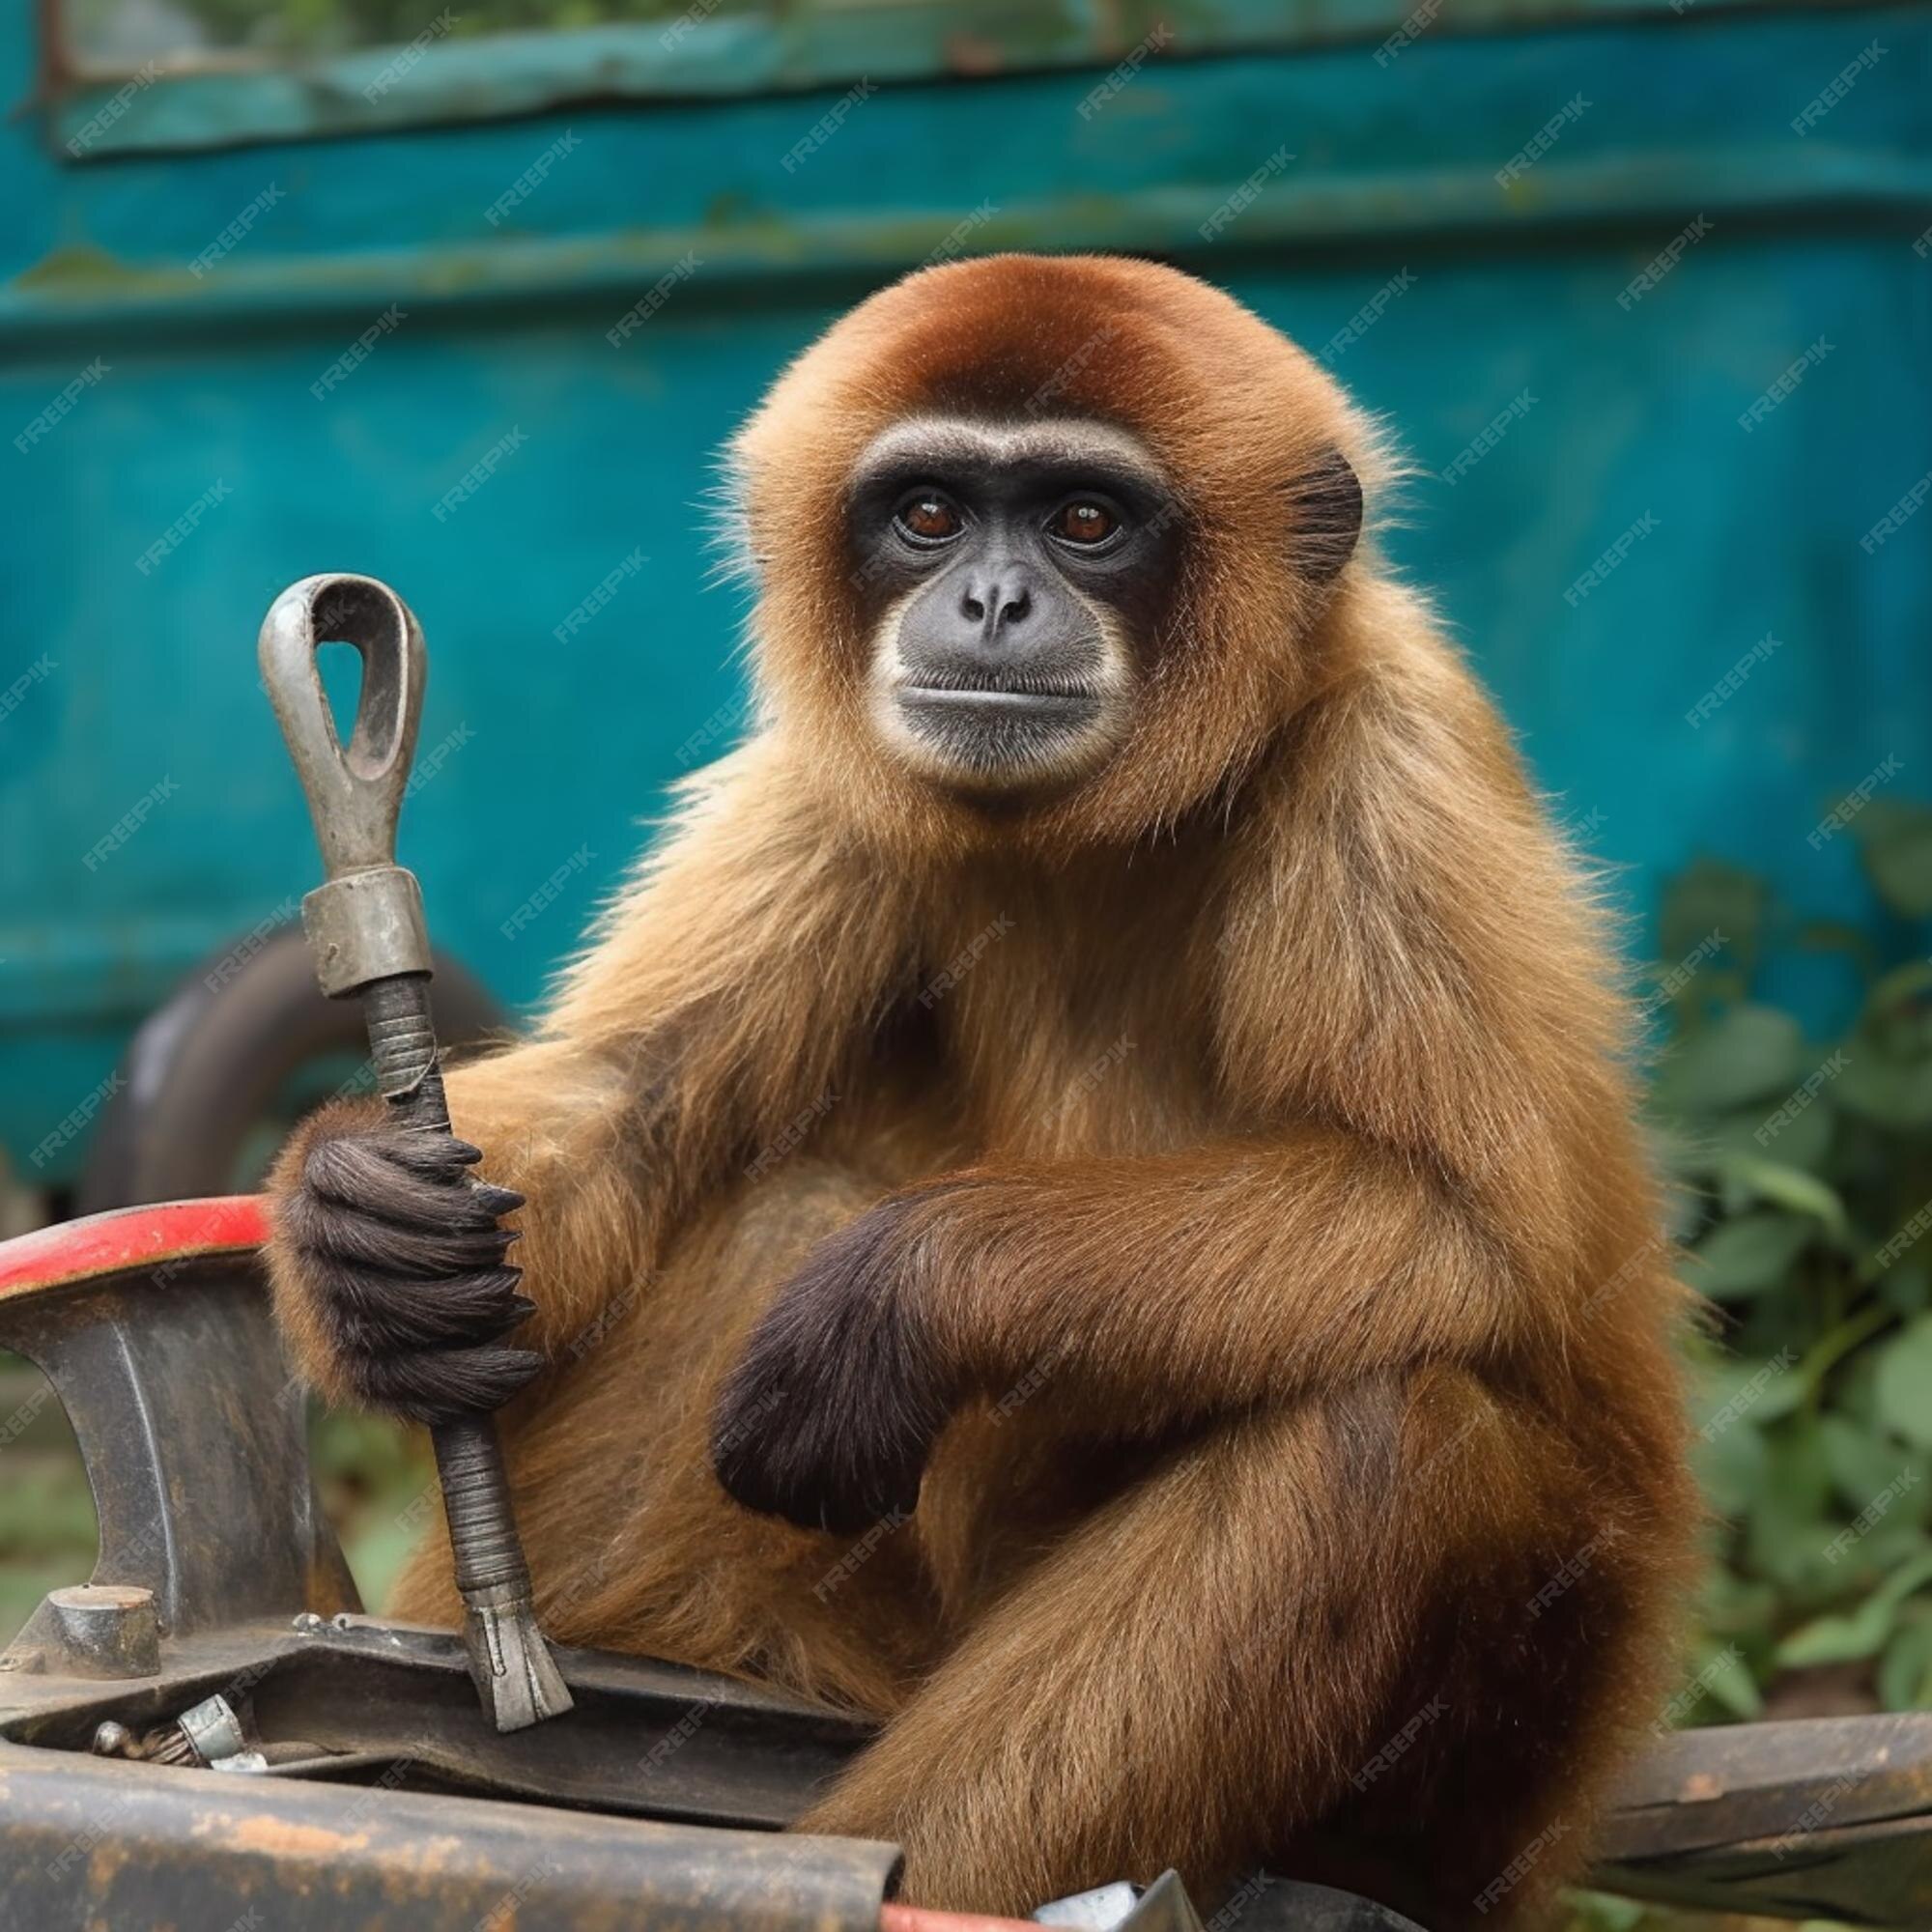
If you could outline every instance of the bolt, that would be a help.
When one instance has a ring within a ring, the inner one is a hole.
[[[159,1631],[154,1593],[145,1587],[92,1584],[55,1590],[45,1599],[61,1634],[67,1663],[73,1674],[92,1677],[122,1678],[157,1675],[160,1668]]]

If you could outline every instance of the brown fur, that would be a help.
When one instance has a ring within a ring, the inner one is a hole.
[[[678,827],[612,909],[531,1042],[450,1078],[451,1112],[496,1181],[521,1189],[527,1343],[552,1366],[507,1414],[510,1462],[546,1624],[554,1633],[775,1681],[890,1719],[804,1827],[900,1840],[914,1901],[1023,1915],[1044,1897],[1177,1864],[1202,1897],[1267,1867],[1358,1886],[1442,1929],[1513,1917],[1575,1870],[1604,1786],[1659,1698],[1695,1520],[1670,1341],[1677,1304],[1636,1141],[1600,925],[1492,712],[1421,598],[1391,580],[1368,538],[1342,569],[1296,562],[1296,529],[1343,453],[1376,505],[1388,472],[1373,434],[1316,364],[1232,300],[1175,271],[1126,260],[1003,258],[926,270],[867,301],[788,370],[736,444],[765,721],[753,740],[694,781]],[[1040,396],[1137,433],[1182,490],[1187,559],[1135,733],[1097,777],[1023,810],[978,807],[908,777],[862,724],[863,635],[840,520],[843,476],[869,437],[913,411],[1022,414]],[[719,1489],[713,1458],[793,1500],[816,1481],[863,1516],[926,1465],[915,1514],[882,1535],[806,1529],[741,1508]],[[290,1343],[322,1386],[340,1377],[309,1272],[285,1237],[272,1256]],[[421,1553],[394,1607],[447,1621],[454,1601],[442,1548]],[[1526,1850],[1531,1870],[1485,1907],[1476,1900]],[[277,1186],[290,1199],[313,1134],[291,1151]]]

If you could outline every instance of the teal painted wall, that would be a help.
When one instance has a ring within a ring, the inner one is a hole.
[[[1890,755],[1899,790],[1932,795],[1931,515],[1867,555],[1860,540],[1932,466],[1932,263],[1912,245],[1932,221],[1932,8],[1616,10],[1458,38],[1440,24],[1378,61],[1389,19],[1330,43],[1152,62],[1097,111],[1081,113],[1102,67],[879,86],[801,166],[781,160],[845,91],[576,104],[514,120],[70,161],[43,115],[0,122],[0,1139],[21,1162],[109,1070],[128,1029],[196,959],[314,883],[310,836],[252,667],[260,614],[288,581],[324,568],[382,575],[415,605],[433,653],[423,747],[446,756],[405,813],[404,857],[421,871],[434,931],[513,1003],[528,1003],[638,846],[667,780],[724,746],[738,698],[739,593],[705,587],[703,496],[715,448],[775,372],[828,318],[969,224],[966,248],[1118,246],[1165,255],[1224,284],[1318,349],[1395,277],[1411,280],[1333,366],[1435,473],[1525,393],[1497,444],[1454,484],[1420,474],[1394,549],[1441,600],[1549,786],[1643,926],[1662,876],[1700,850],[1761,866],[1807,911],[1861,908],[1849,841],[1806,842],[1824,809]],[[1642,301],[1618,304],[1632,277],[1700,213],[1712,229]],[[1737,420],[1820,337],[1831,346],[1791,395],[1747,433]],[[31,93],[34,51],[18,9],[0,34],[8,99]],[[1685,717],[1767,633],[1781,643],[1701,725]],[[687,256],[696,267],[621,348],[605,331]],[[1884,48],[1810,132],[1789,123],[1874,40]],[[1647,515],[1655,526],[1587,598],[1564,596],[1604,550]],[[320,401],[309,386],[393,305],[404,314]],[[587,850],[550,910],[510,938],[501,927],[549,875]],[[522,432],[489,482],[440,521],[433,508],[479,459]],[[1507,188],[1495,170],[1579,96],[1546,155]],[[553,628],[637,551],[609,606],[562,642]],[[13,439],[98,360],[68,413],[20,450]],[[546,152],[547,179],[494,225],[485,213]],[[209,492],[197,527],[144,573],[136,561]],[[1200,228],[1259,169],[1260,195],[1209,242]],[[199,277],[188,267],[252,204],[249,233]],[[157,789],[141,828],[90,867],[83,857]]]

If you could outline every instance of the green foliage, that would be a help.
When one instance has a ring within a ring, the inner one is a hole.
[[[1932,807],[1903,800],[1876,799],[1866,805],[1858,822],[1867,867],[1889,905],[1905,917],[1921,920],[1932,916]]]
[[[1668,1010],[1668,1035],[1651,1093],[1658,1136],[1680,1184],[1687,1279],[1722,1309],[1721,1335],[1701,1346],[1694,1413],[1701,1479],[1721,1522],[1688,1721],[1733,1720],[1792,1690],[1806,1670],[1831,1671],[1831,1694],[1843,1708],[1932,1706],[1932,973],[1923,923],[1932,917],[1932,809],[1896,801],[1872,801],[1850,825],[1893,944],[1886,953],[1860,927],[1783,921],[1765,885],[1729,866],[1700,863],[1674,881],[1663,907],[1658,1006]],[[1862,982],[1861,1009],[1842,1039],[1810,1040],[1797,1018],[1760,996],[1764,965],[1785,946],[1844,955]]]
[[[311,1460],[323,1503],[343,1543],[345,1555],[365,1605],[382,1606],[407,1556],[422,1533],[425,1514],[418,1504],[435,1476],[424,1435],[382,1417],[362,1412],[318,1408],[312,1415],[310,1434]]]

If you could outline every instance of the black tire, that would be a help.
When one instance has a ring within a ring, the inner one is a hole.
[[[323,998],[300,928],[291,923],[241,941],[203,962],[135,1032],[120,1064],[120,1084],[102,1110],[77,1193],[75,1212],[246,1190],[258,1184],[268,1157],[308,1107],[328,1096],[328,1065],[352,1068],[367,1061],[359,1002]],[[433,982],[440,1041],[453,1054],[501,1033],[505,1019],[488,992],[460,962],[438,952]],[[302,1093],[304,1070],[322,1079],[319,1091]]]

